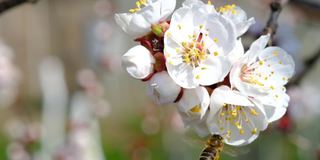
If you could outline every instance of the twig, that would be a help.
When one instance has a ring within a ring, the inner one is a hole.
[[[312,69],[313,68],[315,67],[317,63],[316,63],[320,58],[320,48],[315,54],[304,61],[304,69],[300,72],[298,73],[300,74],[296,74],[296,76],[288,83],[288,87],[295,85],[299,85],[306,76],[307,75],[309,74]]]
[[[280,1],[274,0],[270,5],[271,12],[265,28],[264,29],[263,33],[266,34],[270,34],[271,36],[269,41],[268,44],[270,46],[272,45],[272,41],[273,37],[276,32],[278,25],[278,18],[282,9],[282,3],[281,5]]]
[[[0,14],[1,14],[10,9],[22,4],[27,3],[34,3],[38,0],[0,0]]]

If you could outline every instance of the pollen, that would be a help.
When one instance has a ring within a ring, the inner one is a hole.
[[[278,54],[278,51],[274,51],[273,54],[274,56],[278,56],[279,52]]]
[[[202,61],[206,59],[209,53],[207,48],[205,47],[205,43],[202,38],[203,38],[203,33],[200,32],[199,35],[195,34],[194,34],[191,36],[189,36],[190,41],[185,41],[181,43],[182,48],[180,52],[178,53],[182,54],[182,58],[183,62],[192,66],[193,68],[198,67],[201,62]]]
[[[180,24],[178,24],[177,27],[180,31],[182,29],[182,25]]]
[[[201,70],[206,70],[208,68],[206,67],[201,67]]]
[[[215,38],[212,40],[216,43],[218,43],[219,39],[218,41],[218,38]]]
[[[196,79],[200,79],[200,75],[196,75],[195,77]]]
[[[245,132],[243,129],[239,129],[239,132],[242,136]]]
[[[207,3],[208,5],[212,5],[212,4],[211,0],[208,0]]]
[[[234,4],[230,4],[232,5],[226,5],[219,8],[218,11],[222,13],[229,12],[231,12],[231,14],[236,14],[236,5]]]
[[[264,65],[264,61],[262,59],[260,62],[259,60],[259,65],[262,65],[260,66]]]
[[[251,115],[258,116],[259,115],[257,111],[255,109],[251,108],[250,109],[250,113]]]
[[[257,128],[255,128],[250,132],[254,135],[257,134]]]
[[[136,8],[133,8],[129,10],[130,13],[134,13],[140,11],[142,6],[146,6],[147,4],[147,0],[140,0],[135,3],[136,4]]]
[[[201,109],[200,105],[195,105],[190,111],[194,113],[198,113],[202,110]]]
[[[166,35],[166,36],[170,38],[172,36],[171,32],[168,32],[167,30]]]
[[[236,122],[235,125],[237,128],[238,129],[242,129],[242,124],[241,126],[240,122]]]
[[[274,90],[276,88],[272,85],[271,84],[270,89]]]
[[[214,54],[214,56],[218,56],[219,55],[217,51],[215,51]]]

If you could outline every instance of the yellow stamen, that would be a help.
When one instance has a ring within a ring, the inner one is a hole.
[[[250,114],[255,115],[253,116],[258,116],[259,114],[255,109],[251,108],[250,109]]]
[[[236,5],[234,4],[230,4],[232,5],[226,5],[219,8],[218,11],[222,13],[230,11],[228,12],[231,12],[231,14],[236,14]]]
[[[259,63],[259,65],[264,65],[264,61],[260,60]]]
[[[136,8],[129,9],[129,11],[130,13],[134,13],[140,11],[142,6],[146,6],[147,4],[147,0],[140,0],[135,3],[136,4]]]
[[[190,111],[194,113],[198,113],[202,110],[201,109],[200,105],[195,105]]]
[[[250,132],[254,135],[257,134],[257,128],[255,128]]]

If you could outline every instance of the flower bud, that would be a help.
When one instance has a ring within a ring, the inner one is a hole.
[[[141,45],[137,45],[129,50],[129,51],[122,56],[122,65],[125,70],[133,77],[137,79],[143,79],[147,77],[152,74],[154,70],[153,67],[155,60],[153,56],[151,55],[150,51]]]
[[[184,93],[182,97],[178,103],[178,108],[180,112],[184,112],[185,113],[189,116],[191,117],[195,117],[199,119],[203,119],[202,118],[205,114],[208,108],[210,102],[210,98],[208,93],[206,89],[203,87],[198,87],[194,89],[184,89]]]
[[[162,72],[156,73],[148,82],[148,86],[147,91],[148,95],[159,105],[173,103],[177,98],[178,97],[181,90],[181,87],[176,84],[171,78],[168,74],[168,73],[164,71]]]

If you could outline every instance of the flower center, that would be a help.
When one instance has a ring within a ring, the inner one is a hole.
[[[201,32],[198,36],[195,34],[188,37],[191,39],[190,42],[182,42],[183,51],[181,52],[182,54],[182,58],[184,63],[191,65],[193,67],[198,67],[201,61],[206,59],[209,53],[207,49],[206,50],[205,45],[202,37],[203,35]]]
[[[147,5],[147,1],[149,0],[138,0],[136,3],[136,8],[133,8],[128,11],[132,13],[133,13],[137,12],[141,10],[141,6],[142,7]]]
[[[254,108],[228,104],[224,104],[220,111],[219,111],[217,116],[219,117],[218,124],[220,131],[225,131],[225,128],[227,128],[226,132],[223,134],[225,134],[227,139],[230,139],[232,132],[230,128],[234,127],[238,130],[240,135],[243,135],[245,132],[243,125],[246,124],[250,127],[245,129],[251,129],[251,134],[257,134],[257,129],[254,125],[249,116],[258,116],[259,114]]]
[[[241,69],[241,73],[240,77],[242,81],[253,84],[258,85],[263,87],[264,85],[263,83],[259,81],[259,77],[263,77],[262,76],[261,74],[256,72],[256,69],[252,67],[248,67],[247,65],[243,65]]]

